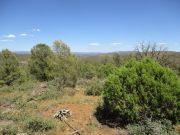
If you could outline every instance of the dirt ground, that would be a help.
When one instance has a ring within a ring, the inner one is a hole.
[[[80,135],[128,135],[128,134],[127,130],[123,129],[118,129],[109,127],[98,122],[94,114],[98,105],[99,101],[102,98],[99,96],[88,96],[84,95],[83,89],[78,87],[74,90],[76,91],[74,95],[68,95],[68,94],[58,98],[59,99],[50,99],[38,101],[38,107],[36,108],[27,108],[26,112],[27,112],[32,115],[36,116],[40,116],[53,120],[57,124],[56,128],[44,133],[37,133],[34,135],[72,135],[73,131],[72,126],[75,130],[79,130]],[[69,109],[73,115],[67,119],[66,123],[63,121],[53,118],[53,116],[59,109]],[[4,111],[2,112],[7,112],[12,110],[14,107],[8,104],[0,104],[0,109]],[[15,92],[12,92],[8,93],[2,93],[0,96],[3,97],[7,97],[16,96],[20,93]],[[13,121],[4,121],[0,120],[0,125],[8,125],[13,123]],[[37,89],[36,87],[36,93],[39,93],[43,92],[45,88],[38,87]],[[178,132],[180,128],[179,125],[176,128]],[[70,127],[66,124],[68,123],[71,127]]]
[[[56,112],[61,109],[65,108],[70,110],[72,113],[72,115],[69,119],[68,117],[67,123],[71,125],[74,129],[80,130],[80,132],[79,133],[83,135],[114,135],[118,133],[118,131],[117,130],[104,125],[102,125],[98,122],[94,116],[94,111],[95,113],[96,106],[98,103],[99,97],[93,96],[84,96],[83,92],[79,90],[75,90],[77,91],[75,95],[70,97],[71,98],[69,102],[68,100],[68,96],[63,102],[65,103],[54,103],[51,101],[43,101],[41,105],[42,109],[47,107],[48,109],[40,113],[45,117],[47,117],[52,118],[55,112]],[[65,122],[58,120],[57,120],[59,123],[63,125],[63,127],[62,127],[50,132],[49,134],[52,135],[66,135],[72,133],[73,131]]]
[[[80,131],[79,133],[82,135],[126,135],[127,133],[123,130],[120,131],[114,128],[111,128],[105,125],[101,125],[96,119],[94,115],[94,113],[98,104],[100,97],[96,96],[85,96],[83,92],[83,91],[78,88],[76,88],[76,92],[74,96],[70,96],[66,95],[59,101],[53,100],[49,100],[41,101],[40,106],[37,110],[31,110],[30,113],[35,113],[36,115],[38,114],[47,118],[53,119],[58,122],[59,127],[48,132],[47,134],[50,135],[68,135],[74,132],[75,131],[71,128],[64,122],[53,118],[53,116],[58,110],[63,109],[68,109],[72,112],[72,116],[71,117],[67,119],[67,123],[75,129]]]
[[[67,119],[67,123],[75,129],[80,131],[79,133],[82,135],[116,135],[119,131],[110,127],[103,125],[97,121],[94,115],[94,113],[98,104],[100,97],[96,96],[88,96],[84,95],[83,90],[80,88],[76,88],[75,91],[76,91],[74,95],[65,95],[57,100],[49,99],[51,100],[46,100],[38,101],[38,106],[36,109],[32,108],[27,108],[26,111],[27,112],[32,115],[37,116],[42,116],[49,119],[56,121],[57,125],[56,128],[53,129],[48,132],[41,134],[50,135],[68,135],[74,132],[75,131],[71,128],[64,122],[53,118],[53,116],[58,110],[63,109],[68,109],[72,112],[72,116],[71,117]],[[16,109],[11,105],[7,103],[8,104],[2,104],[1,103],[0,108],[2,112],[6,113],[13,110],[19,111],[22,109],[18,110]],[[17,91],[13,91],[15,92],[1,93],[1,97],[14,97],[20,95],[27,96],[27,93],[18,93]],[[42,85],[39,83],[36,88],[35,93],[41,93],[45,89],[47,88],[42,88],[38,85]],[[0,124],[3,125],[12,125],[10,124],[14,122],[12,121],[6,121],[0,120]],[[38,133],[35,135],[39,135],[42,133]]]

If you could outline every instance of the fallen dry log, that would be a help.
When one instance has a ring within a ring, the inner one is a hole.
[[[80,132],[81,130],[82,132],[82,129],[78,130],[73,127],[67,122],[67,118],[71,117],[72,114],[70,110],[66,109],[62,109],[60,110],[54,114],[54,118],[58,119],[64,122],[67,126],[73,130],[75,131],[69,134],[71,135],[76,134],[81,135]]]

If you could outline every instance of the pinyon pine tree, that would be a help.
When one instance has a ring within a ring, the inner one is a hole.
[[[55,66],[54,60],[54,56],[53,52],[49,46],[45,44],[38,44],[32,48],[31,52],[31,56],[29,62],[30,73],[34,75],[38,80],[45,81],[53,79],[54,75],[54,64]]]
[[[56,80],[58,87],[58,89],[60,89],[64,87],[75,87],[77,80],[77,61],[76,57],[72,54],[70,48],[67,44],[60,40],[56,40],[55,42],[54,40],[53,48],[56,58],[56,68],[55,66],[56,74]]]
[[[10,85],[15,81],[20,78],[20,70],[18,61],[15,55],[16,54],[14,54],[7,49],[3,50],[0,53],[0,86],[5,85]]]

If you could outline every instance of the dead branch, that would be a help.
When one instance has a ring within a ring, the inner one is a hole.
[[[77,130],[69,134],[70,135],[72,135],[80,132],[84,130],[82,129],[78,129],[80,130]]]

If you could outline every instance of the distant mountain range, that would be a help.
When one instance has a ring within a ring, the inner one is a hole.
[[[116,53],[114,52],[73,52],[73,54],[75,54],[77,56],[85,56],[83,55],[89,56],[93,56],[103,54],[109,54]],[[22,54],[23,55],[27,55],[32,53],[29,51],[15,51],[14,53],[21,55]],[[128,54],[134,52],[132,51],[118,51],[120,52],[116,52],[117,53],[124,54]]]
[[[20,54],[31,54],[31,52],[29,51],[16,51],[13,53]]]
[[[135,52],[133,51],[119,51],[117,52],[73,52],[73,54],[75,54],[77,56],[93,56],[107,54],[120,53],[118,54],[124,55],[129,54]],[[19,55],[29,55],[32,53],[29,51],[17,51],[13,52]],[[172,53],[180,53],[180,52],[170,51],[167,52]]]

